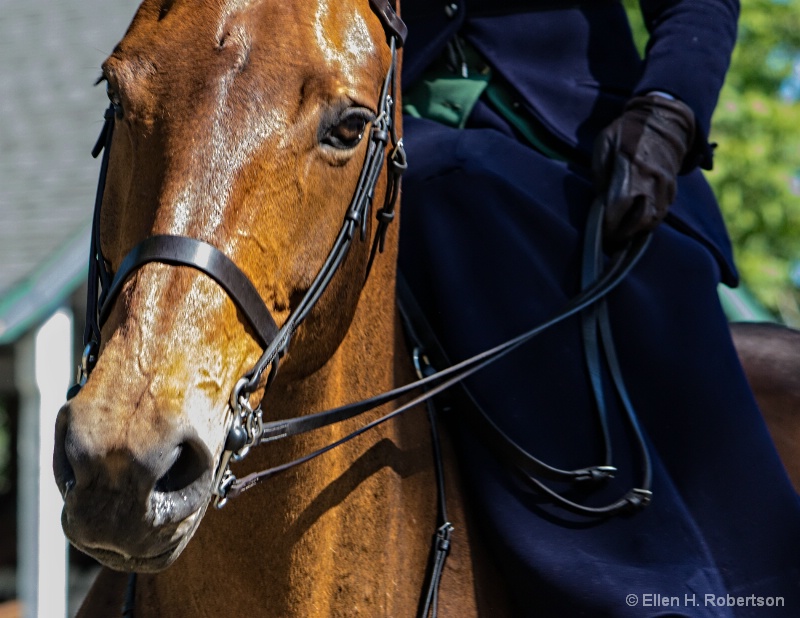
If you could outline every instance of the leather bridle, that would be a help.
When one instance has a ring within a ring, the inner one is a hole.
[[[398,81],[397,54],[406,37],[406,27],[387,0],[370,0],[370,4],[383,23],[391,53],[391,63],[381,89],[376,118],[372,121],[365,159],[351,202],[346,212],[339,232],[322,266],[298,305],[280,328],[253,284],[234,262],[212,245],[194,238],[170,235],[150,236],[135,246],[123,259],[116,273],[109,273],[99,244],[100,215],[107,174],[110,149],[117,111],[112,103],[105,113],[105,122],[92,156],[103,155],[95,203],[90,255],[84,351],[77,382],[69,391],[68,397],[72,398],[86,381],[96,361],[101,341],[101,328],[109,316],[115,300],[128,278],[143,265],[152,262],[193,267],[212,278],[226,291],[247,319],[264,351],[258,361],[237,383],[229,399],[234,413],[231,420],[225,447],[214,484],[218,507],[224,504],[227,490],[236,481],[229,469],[229,461],[241,459],[252,446],[268,439],[262,432],[263,421],[260,406],[253,410],[249,403],[249,396],[258,389],[268,367],[267,387],[276,376],[280,359],[286,354],[293,335],[320,298],[347,255],[356,235],[366,239],[367,223],[375,189],[384,165],[388,145],[388,184],[383,205],[375,214],[378,222],[367,267],[368,274],[377,253],[383,251],[386,232],[394,217],[401,176],[406,167],[405,151],[395,122]]]
[[[101,344],[101,330],[124,283],[142,265],[152,262],[193,267],[210,277],[224,289],[244,315],[264,351],[254,366],[237,382],[230,396],[232,415],[212,488],[219,509],[230,499],[274,475],[316,457],[438,395],[493,362],[506,355],[555,324],[578,314],[582,320],[586,355],[606,451],[604,464],[564,471],[540,461],[515,442],[473,400],[470,406],[493,451],[554,503],[570,511],[590,517],[605,517],[644,506],[650,502],[651,464],[645,441],[626,391],[616,357],[604,299],[634,267],[649,243],[649,236],[640,237],[612,257],[602,274],[601,227],[604,206],[597,200],[591,209],[585,237],[581,292],[548,321],[504,343],[457,364],[449,364],[400,277],[398,297],[400,312],[413,346],[419,380],[374,397],[315,414],[275,421],[265,421],[260,404],[253,409],[248,399],[262,384],[266,390],[273,381],[294,333],[322,295],[345,258],[356,235],[365,241],[370,206],[379,177],[386,162],[388,182],[384,203],[376,212],[378,222],[365,272],[369,273],[377,252],[382,251],[387,228],[393,219],[401,176],[406,167],[405,151],[395,122],[398,85],[397,54],[406,37],[406,27],[387,0],[369,0],[383,24],[391,52],[391,63],[381,90],[376,119],[372,123],[364,164],[339,232],[312,285],[281,327],[277,326],[269,310],[248,277],[225,254],[206,242],[182,236],[159,235],[146,238],[126,255],[115,274],[108,271],[100,246],[100,214],[108,167],[110,149],[117,110],[113,104],[106,110],[104,126],[92,154],[96,157],[103,151],[95,203],[90,253],[84,351],[76,385],[69,390],[68,399],[76,395],[94,367]],[[569,483],[602,482],[614,475],[600,366],[604,361],[637,444],[642,468],[640,484],[606,506],[591,507],[571,501],[539,479]],[[237,479],[230,469],[231,462],[241,460],[253,446],[285,438],[351,419],[421,388],[423,393],[333,443],[293,461]],[[436,457],[440,517],[435,540],[429,587],[423,615],[435,610],[438,580],[449,545],[450,525],[445,513],[440,458]],[[438,371],[427,361],[433,358]]]

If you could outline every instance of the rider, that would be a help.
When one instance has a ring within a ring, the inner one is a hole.
[[[737,284],[730,243],[714,197],[699,168],[711,169],[710,120],[734,47],[739,6],[737,0],[640,0],[650,37],[644,59],[637,53],[623,6],[618,0],[404,0],[401,8],[410,33],[404,53],[405,141],[410,166],[404,180],[400,267],[451,362],[461,360],[509,339],[554,315],[579,289],[582,238],[590,206],[598,195],[605,206],[604,242],[609,255],[646,231],[654,231],[642,259],[608,299],[610,323],[622,373],[652,464],[652,484],[642,480],[644,459],[618,398],[606,399],[614,479],[577,486],[550,482],[547,486],[581,505],[601,506],[646,483],[653,501],[612,516],[592,516],[562,507],[527,482],[473,426],[449,416],[475,509],[509,587],[518,616],[648,615],[739,616],[772,604],[770,616],[800,613],[800,505],[777,456],[738,361],[716,292],[717,283]],[[584,354],[581,322],[574,318],[551,329],[468,381],[467,390],[489,417],[528,452],[561,469],[607,463]],[[611,371],[591,369],[611,393]]]

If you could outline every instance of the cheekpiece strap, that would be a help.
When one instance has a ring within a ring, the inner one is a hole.
[[[407,35],[407,26],[397,14],[390,0],[370,0],[370,5],[381,21],[387,33],[387,37],[395,37],[397,40],[397,47],[402,48]]]

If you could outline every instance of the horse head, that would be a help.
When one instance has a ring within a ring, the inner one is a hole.
[[[238,267],[279,325],[287,322],[312,288],[351,203],[368,152],[370,128],[377,124],[394,53],[387,41],[388,5],[364,0],[252,0],[144,0],[121,42],[102,66],[112,110],[113,137],[108,144],[108,169],[98,217],[98,253],[102,268],[117,274],[131,249],[153,236],[190,238],[212,246]],[[65,503],[61,522],[71,543],[117,570],[159,571],[174,561],[192,537],[211,499],[231,419],[231,392],[268,346],[234,297],[203,269],[156,259],[130,269],[103,308],[100,354],[85,384],[60,411],[56,428],[55,475]],[[281,380],[292,381],[312,374],[326,363],[345,337],[356,309],[370,258],[370,243],[355,243],[296,333],[281,365]],[[387,191],[386,174],[376,174],[376,201]],[[355,223],[370,236],[374,224],[366,218]],[[263,379],[251,394],[255,400],[263,395]]]

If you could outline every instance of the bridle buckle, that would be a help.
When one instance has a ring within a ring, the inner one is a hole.
[[[68,389],[67,396],[68,400],[73,398],[81,389],[87,381],[89,376],[97,361],[98,344],[93,340],[90,340],[85,347],[82,356],[80,364],[78,366],[75,384]]]

